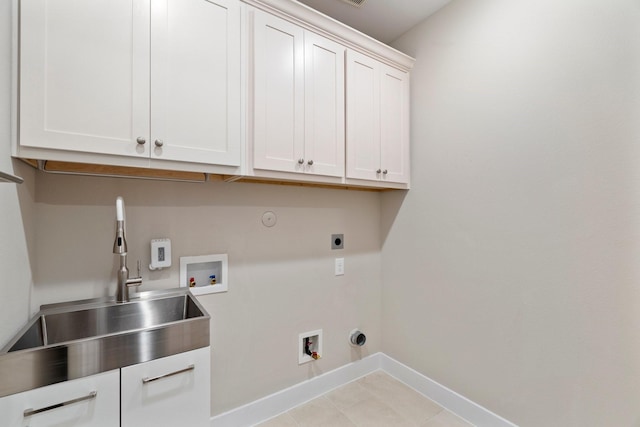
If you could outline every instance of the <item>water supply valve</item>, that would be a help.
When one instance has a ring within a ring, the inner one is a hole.
[[[313,343],[309,338],[305,338],[305,353],[309,356],[315,360],[319,360],[321,356],[316,351],[312,351],[311,348],[313,344]]]

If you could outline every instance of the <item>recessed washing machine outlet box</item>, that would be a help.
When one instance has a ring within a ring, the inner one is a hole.
[[[315,360],[312,356],[308,355],[305,350],[307,339],[310,341],[309,350],[316,353],[320,356],[324,355],[323,354],[322,341],[322,329],[303,333],[299,334],[298,351],[298,363],[299,365],[310,362]]]

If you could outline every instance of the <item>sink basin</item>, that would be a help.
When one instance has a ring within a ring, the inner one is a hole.
[[[127,303],[115,303],[113,299],[98,299],[48,305],[44,306],[8,344],[0,353],[0,378],[10,378],[0,384],[0,397],[58,382],[94,374],[191,350],[209,345],[209,315],[187,289],[181,288],[174,290],[153,291],[141,293],[139,298]]]
[[[164,324],[197,317],[205,316],[191,295],[186,294],[153,299],[141,299],[126,303],[105,302],[104,304],[99,303],[73,304],[59,308],[43,309],[40,315],[36,316],[31,325],[22,334],[13,345],[8,346],[7,352],[17,351],[40,346],[62,343],[70,341],[152,327]]]

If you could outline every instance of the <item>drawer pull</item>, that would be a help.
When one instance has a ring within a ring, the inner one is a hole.
[[[158,380],[176,375],[190,371],[193,371],[196,367],[192,364],[186,368],[173,372],[155,377],[150,378],[146,377],[142,379],[142,383],[145,384]]]
[[[80,402],[94,399],[97,395],[97,391],[92,391],[86,396],[74,399],[53,405],[35,410],[31,408],[24,410],[23,415],[25,418],[33,415],[48,411]]]

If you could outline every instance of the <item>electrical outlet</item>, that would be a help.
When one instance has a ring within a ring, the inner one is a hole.
[[[342,234],[332,234],[331,237],[331,246],[332,250],[335,249],[344,249],[344,235]]]
[[[345,258],[335,258],[335,275],[337,276],[344,275],[345,262]]]
[[[321,357],[323,353],[322,346],[322,329],[299,334],[298,351],[298,363],[299,365],[313,361]]]

